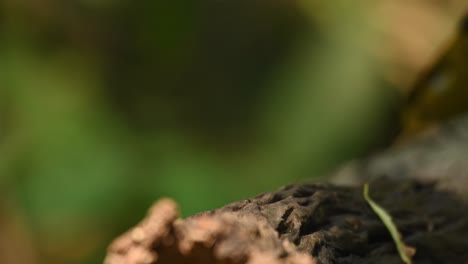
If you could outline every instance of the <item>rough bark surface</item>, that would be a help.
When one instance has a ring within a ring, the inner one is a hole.
[[[216,210],[195,215],[185,220],[178,219],[178,211],[176,203],[168,199],[158,201],[143,221],[134,228],[115,240],[109,248],[106,264],[167,263],[246,263],[250,264],[273,263],[308,264],[401,263],[393,241],[384,225],[370,208],[363,197],[361,182],[370,181],[370,196],[391,214],[407,245],[415,248],[414,263],[468,263],[468,206],[466,197],[468,164],[465,159],[468,155],[468,118],[454,121],[429,133],[411,144],[385,152],[367,160],[352,163],[331,176],[336,184],[298,184],[286,186],[274,192],[262,194],[254,198],[236,202]]]

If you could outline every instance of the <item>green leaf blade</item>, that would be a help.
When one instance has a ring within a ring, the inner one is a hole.
[[[399,254],[401,258],[405,264],[411,264],[412,262],[410,254],[408,252],[410,248],[405,245],[402,239],[401,235],[393,221],[389,213],[370,198],[369,193],[369,186],[367,182],[364,186],[364,197],[368,204],[381,220],[384,224],[390,233],[392,238],[393,239]]]

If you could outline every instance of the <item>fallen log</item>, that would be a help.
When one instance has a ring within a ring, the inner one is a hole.
[[[201,263],[260,264],[264,263],[313,264],[402,263],[390,234],[385,226],[368,205],[362,194],[362,183],[370,181],[372,198],[391,215],[406,244],[417,250],[413,258],[414,263],[468,263],[468,205],[467,201],[468,163],[468,118],[461,118],[433,130],[410,144],[392,149],[363,161],[357,161],[345,166],[330,177],[334,184],[294,184],[283,187],[276,191],[262,194],[254,198],[236,202],[215,210],[198,214],[183,220],[179,218],[177,204],[169,199],[162,199],[156,203],[142,222],[118,238],[110,245],[105,262],[109,264],[178,263]]]

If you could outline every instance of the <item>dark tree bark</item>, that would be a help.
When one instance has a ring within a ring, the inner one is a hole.
[[[115,240],[109,248],[106,263],[114,264],[121,263],[247,263],[251,264],[270,263],[318,263],[322,264],[335,263],[345,264],[364,263],[402,263],[389,232],[364,199],[362,193],[362,183],[369,180],[372,198],[391,214],[407,245],[415,248],[414,263],[468,263],[468,215],[467,191],[468,175],[468,118],[462,118],[432,131],[411,143],[401,147],[397,147],[363,161],[357,161],[345,166],[331,177],[333,184],[298,184],[286,186],[274,192],[262,194],[254,198],[233,203],[216,210],[195,215],[185,220],[178,219],[177,205],[172,200],[164,199],[157,202],[145,219],[134,228]]]

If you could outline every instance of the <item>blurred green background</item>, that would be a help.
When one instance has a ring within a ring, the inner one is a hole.
[[[313,179],[324,174],[344,160],[359,157],[387,143],[397,126],[394,121],[398,95],[382,78],[381,66],[369,50],[379,36],[370,26],[380,22],[374,17],[371,24],[367,2],[357,5],[352,1],[271,1],[247,0],[231,1],[209,0],[192,1],[68,0],[1,0],[0,9],[0,263],[102,263],[106,244],[139,220],[153,201],[164,196],[172,197],[179,203],[184,216],[218,207],[229,202],[275,189],[284,184]]]

